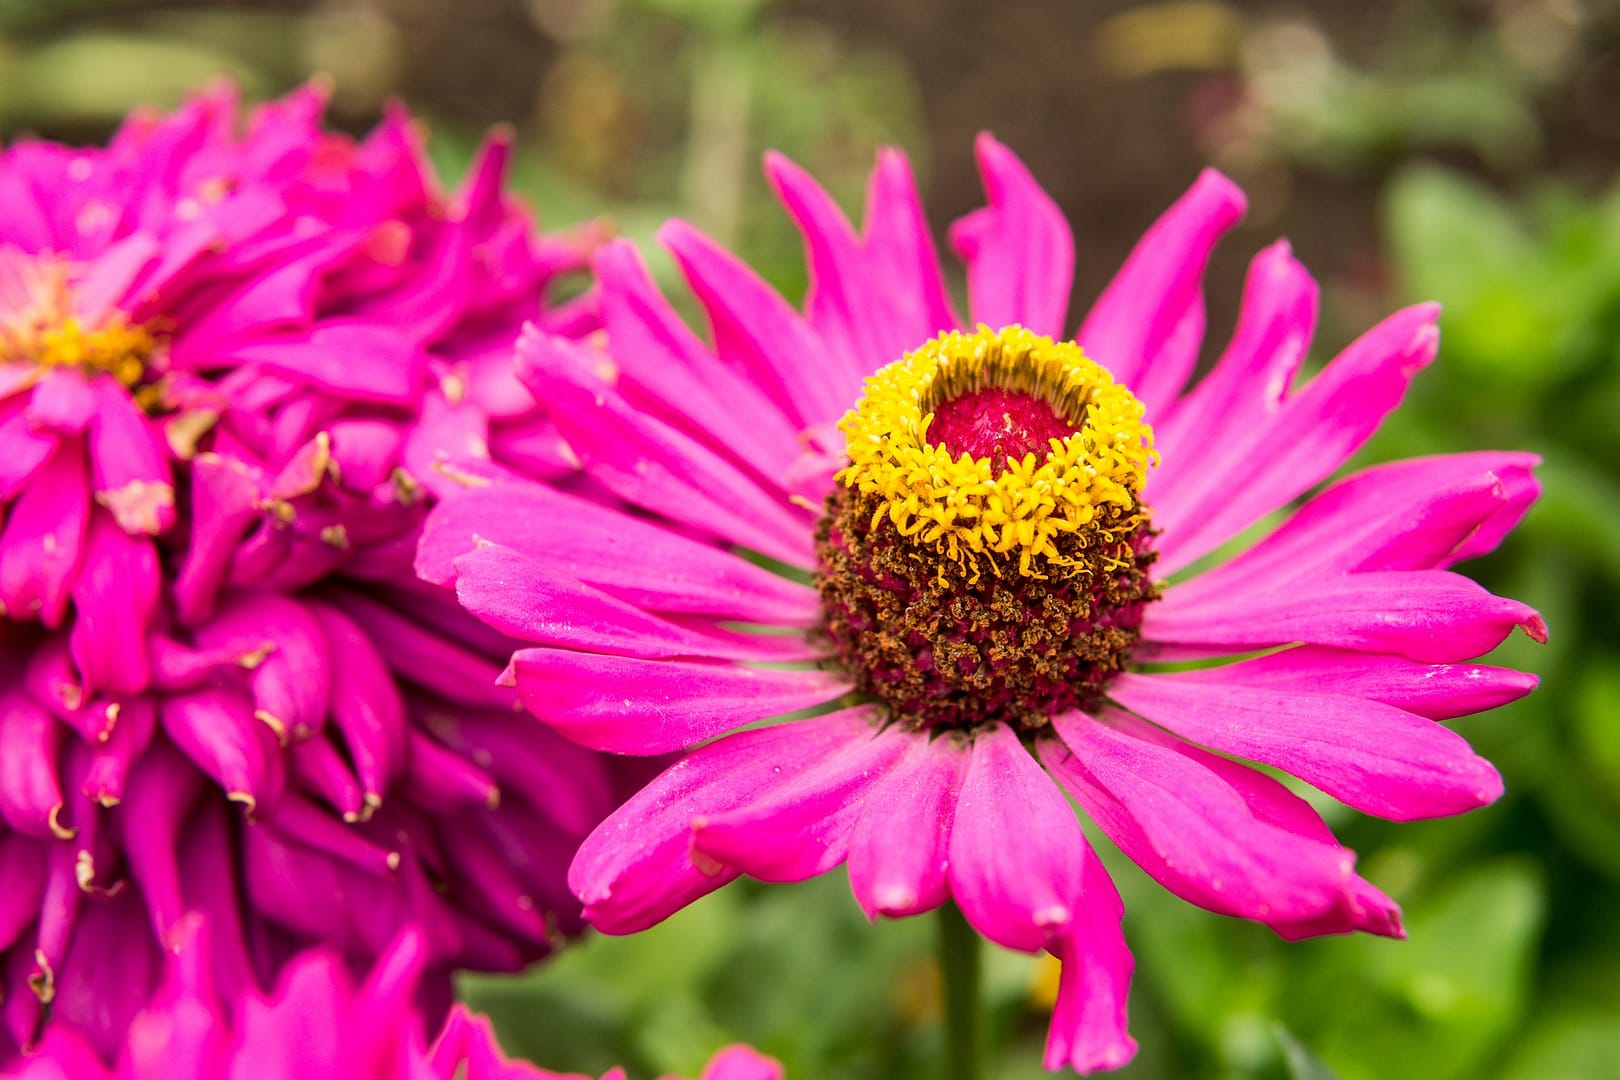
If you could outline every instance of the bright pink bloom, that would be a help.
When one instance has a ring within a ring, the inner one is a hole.
[[[111,1069],[82,1037],[69,1028],[53,1027],[39,1046],[0,1072],[8,1080],[254,1080],[263,1076],[311,1080],[586,1080],[504,1057],[488,1020],[456,1005],[430,1047],[424,1043],[424,1020],[413,1004],[427,955],[422,935],[410,930],[395,937],[363,984],[356,986],[342,958],[329,950],[310,950],[288,961],[270,994],[251,989],[238,999],[222,1000],[211,978],[211,959],[194,915],[180,923],[163,986],[134,1019]],[[745,1046],[732,1046],[719,1052],[699,1080],[781,1080],[781,1065]],[[623,1080],[623,1071],[615,1069],[607,1077]]]
[[[221,89],[167,116],[135,115],[103,150],[21,141],[0,154],[0,659],[0,1059],[35,1038],[46,1017],[78,1027],[108,1054],[161,975],[161,947],[187,909],[208,914],[216,978],[227,998],[268,982],[297,946],[324,942],[359,962],[375,956],[406,921],[423,928],[435,994],[451,964],[510,970],[581,925],[563,874],[576,842],[614,803],[614,782],[601,759],[514,715],[515,695],[492,685],[509,646],[411,574],[411,554],[446,458],[475,456],[491,445],[537,469],[555,436],[509,368],[510,344],[526,321],[566,334],[594,327],[594,300],[552,311],[541,296],[557,275],[583,266],[588,240],[544,239],[503,191],[506,142],[491,139],[454,195],[438,190],[409,117],[396,109],[363,141],[321,130],[322,94],[306,89],[256,111],[240,134],[233,97]]]
[[[977,147],[990,204],[956,224],[951,241],[966,263],[972,320],[955,315],[905,158],[880,154],[859,233],[808,175],[773,155],[766,173],[805,238],[811,284],[802,314],[691,226],[673,221],[660,234],[711,321],[712,346],[686,330],[625,242],[596,256],[606,340],[587,348],[535,329],[519,347],[519,375],[548,406],[592,487],[590,501],[510,477],[440,504],[430,519],[417,566],[493,628],[530,642],[505,673],[532,712],[581,744],[625,754],[692,750],[594,831],[569,872],[590,921],[608,933],[637,932],[740,875],[790,882],[846,864],[855,898],[871,917],[916,915],[952,898],[979,932],[1007,948],[1050,951],[1065,962],[1045,1061],[1082,1070],[1121,1066],[1135,1051],[1124,1022],[1132,960],[1121,933],[1122,904],[1069,807],[1073,797],[1112,840],[1169,889],[1211,910],[1260,920],[1287,937],[1358,930],[1400,936],[1397,906],[1365,880],[1310,805],[1264,773],[1210,750],[1279,767],[1365,812],[1401,820],[1465,812],[1501,794],[1498,774],[1439,721],[1496,706],[1529,692],[1534,677],[1470,663],[1518,626],[1540,640],[1541,619],[1446,569],[1497,544],[1537,494],[1529,454],[1471,453],[1374,467],[1326,488],[1243,553],[1191,575],[1193,564],[1326,480],[1369,436],[1437,350],[1434,306],[1399,311],[1295,387],[1315,322],[1317,287],[1281,242],[1256,257],[1235,336],[1210,373],[1192,382],[1204,325],[1200,280],[1212,246],[1244,211],[1240,191],[1210,171],[1153,226],[1081,324],[1075,347],[1035,336],[1065,334],[1073,242],[1059,211],[1009,151],[985,135]],[[974,323],[1028,328],[936,337]],[[1192,659],[1217,662],[1171,673],[1147,665]],[[807,708],[812,718],[753,726]]]

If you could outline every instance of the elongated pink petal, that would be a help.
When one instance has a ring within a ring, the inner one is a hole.
[[[828,671],[749,668],[732,664],[654,660],[535,647],[514,652],[509,670],[525,707],[551,727],[579,744],[607,752],[649,754],[677,751],[752,722],[829,702],[854,689],[850,678]]]
[[[783,1080],[785,1073],[782,1064],[745,1045],[738,1044],[723,1048],[717,1052],[699,1076],[698,1080]]]
[[[63,444],[51,455],[9,509],[0,538],[0,604],[12,619],[36,618],[51,628],[61,624],[82,559],[89,514],[89,488],[82,453],[72,444]]]
[[[810,175],[779,153],[769,152],[765,156],[765,175],[803,238],[809,281],[804,304],[807,318],[828,349],[836,351],[842,358],[841,365],[865,374],[897,359],[932,335],[916,336],[916,329],[899,320],[890,294],[904,291],[903,284],[883,277],[840,208]]]
[[[386,404],[409,404],[420,391],[425,359],[419,344],[410,336],[393,327],[362,322],[344,323],[329,319],[304,335],[233,348],[232,359],[241,364],[261,363],[266,369],[303,378],[316,386],[355,399]]]
[[[474,631],[483,628],[465,613],[452,607],[440,613],[436,619],[419,621],[356,590],[333,590],[328,597],[364,632],[390,669],[405,680],[427,689],[444,699],[465,705],[512,708],[512,692],[495,685],[500,673],[500,665],[488,656],[460,646],[459,641],[475,647]],[[504,653],[511,645],[510,640],[501,640],[497,650]]]
[[[1269,425],[1281,409],[1295,375],[1310,346],[1316,323],[1319,289],[1307,270],[1294,258],[1287,241],[1279,241],[1259,252],[1250,262],[1236,330],[1216,364],[1187,395],[1150,415],[1157,445],[1166,461],[1226,451],[1224,443],[1243,439],[1251,430]],[[1149,501],[1174,481],[1196,486],[1198,479],[1194,470],[1167,473],[1162,469],[1149,477]]]
[[[1123,1067],[1134,1057],[1138,1044],[1127,1032],[1127,1000],[1135,963],[1120,928],[1125,912],[1120,896],[1095,852],[1085,844],[1080,905],[1076,921],[1051,950],[1061,963],[1058,993],[1050,1023],[1043,1061],[1048,1070],[1071,1068],[1082,1074]]]
[[[925,212],[907,157],[898,149],[880,148],[868,185],[863,241],[875,270],[890,284],[897,309],[894,314],[897,327],[907,330],[913,343],[919,343],[941,332],[961,327],[952,305]]]
[[[950,898],[948,877],[950,838],[960,786],[969,760],[963,744],[956,739],[910,736],[904,757],[892,765],[868,791],[849,839],[848,870],[852,891],[868,918],[909,916],[932,910]]]
[[[594,478],[626,501],[796,565],[810,564],[812,526],[795,511],[761,486],[759,481],[702,444],[629,407],[614,389],[590,375],[586,352],[574,344],[528,331],[518,344],[518,370],[538,396],[548,402],[561,432]]]
[[[720,361],[690,330],[659,293],[639,253],[631,242],[613,240],[597,252],[593,265],[602,289],[602,318],[614,359],[622,374],[624,393],[632,402],[696,437],[708,432],[716,449],[728,449],[739,461],[750,462],[767,476],[779,476],[799,454],[794,425],[775,401],[741,371]]]
[[[1427,662],[1450,663],[1486,654],[1518,627],[1536,641],[1546,641],[1546,628],[1539,615],[1521,602],[1494,596],[1469,579],[1448,571],[1428,570],[1363,573],[1282,583],[1264,593],[1233,589],[1213,597],[1208,590],[1189,590],[1189,600],[1182,601],[1179,587],[1169,588],[1162,601],[1151,606],[1143,622],[1144,641],[1180,645],[1191,655],[1203,646],[1212,654],[1260,649],[1293,642],[1372,652],[1392,653]]]
[[[0,879],[6,883],[6,888],[0,891],[0,952],[8,951],[37,917],[44,890],[46,874],[45,856],[47,847],[19,834],[0,834]]]
[[[709,319],[716,353],[722,361],[767,390],[804,429],[836,421],[859,394],[863,373],[846,353],[830,349],[789,304],[744,263],[686,223],[677,219],[665,223],[656,238],[672,255]]]
[[[643,611],[508,548],[487,543],[456,560],[458,597],[466,609],[500,632],[534,643],[648,658],[699,657],[764,660],[789,660],[813,655],[793,639],[775,636],[699,632]]]
[[[274,730],[282,742],[306,740],[323,726],[328,706],[331,678],[331,656],[318,622],[299,602],[271,593],[245,593],[231,598],[210,621],[195,630],[196,642],[205,649],[236,654],[252,662],[251,683],[255,715]]]
[[[43,839],[49,839],[62,827],[57,820],[64,802],[57,770],[60,733],[56,720],[21,693],[9,693],[0,698],[0,745],[6,749],[0,756],[0,820],[17,832]]]
[[[132,764],[144,755],[156,731],[157,723],[155,700],[143,695],[116,703],[116,720],[109,735],[94,746],[80,788],[84,795],[105,807],[111,807],[122,799],[125,781]]]
[[[91,380],[75,367],[47,371],[35,386],[26,407],[28,421],[35,431],[57,435],[77,435],[88,427],[96,413],[97,400],[91,389]]]
[[[37,473],[40,467],[51,457],[58,441],[54,436],[36,431],[29,422],[23,409],[8,404],[0,392],[0,503],[9,503]]]
[[[1062,338],[1073,280],[1074,253],[1072,233],[1062,212],[1013,153],[986,132],[979,133],[974,149],[989,204],[959,219],[950,229],[950,245],[967,264],[971,321],[988,325],[994,329],[1017,323],[1039,334]]]
[[[141,824],[140,828],[126,831],[124,850],[130,873],[145,902],[155,936],[166,942],[186,912],[180,867],[181,857],[180,838],[184,824],[204,787],[204,774],[163,741],[142,757],[132,770],[122,811]]]
[[[408,749],[406,720],[399,687],[393,682],[383,659],[379,656],[365,633],[347,616],[326,604],[308,604],[333,655],[343,658],[333,668],[329,715],[341,734],[369,805],[377,805],[402,774]]]
[[[1197,361],[1205,320],[1202,287],[1203,272],[1217,240],[1240,220],[1247,203],[1241,191],[1221,173],[1206,168],[1190,189],[1146,232],[1085,319],[1075,339],[1093,359],[1105,366],[1146,405],[1150,420],[1179,393]]]
[[[1502,781],[1492,765],[1476,755],[1459,735],[1433,721],[1387,705],[1321,693],[1273,690],[1221,683],[1218,669],[1186,675],[1120,675],[1109,685],[1112,699],[1160,726],[1216,750],[1276,766],[1364,812],[1400,821],[1460,813],[1494,801],[1502,792]]]
[[[89,448],[96,502],[108,509],[126,533],[157,535],[168,529],[175,520],[174,482],[165,449],[150,422],[122,385],[107,375],[91,380],[90,387],[96,409],[89,427]]]
[[[212,612],[217,592],[223,583],[233,556],[246,528],[259,517],[260,483],[252,470],[238,460],[206,452],[195,457],[191,467],[191,507],[190,542],[173,587],[181,623],[194,626],[206,620]]]
[[[151,679],[147,635],[159,605],[160,571],[152,539],[128,535],[107,514],[95,513],[90,523],[84,554],[84,565],[71,593],[77,616],[70,634],[70,648],[74,662],[82,676],[86,696],[100,690],[112,695],[141,693]]]
[[[741,732],[705,745],[677,762],[614,812],[584,841],[569,870],[568,885],[583,903],[587,920],[600,931],[612,934],[634,933],[655,924],[686,905],[736,878],[740,871],[707,861],[694,862],[691,849],[692,821],[747,806],[770,791],[807,762],[845,746],[854,735],[851,711],[792,723]],[[857,724],[866,728],[866,710],[854,710]]]
[[[744,806],[694,818],[691,825],[694,857],[706,857],[765,881],[799,881],[818,875],[844,862],[852,829],[864,809],[865,798],[916,738],[904,733],[880,733],[875,726],[875,709],[845,712],[847,742],[826,752]]]
[[[1533,674],[1474,664],[1427,664],[1395,656],[1302,646],[1223,666],[1220,670],[1221,683],[1248,686],[1284,693],[1296,691],[1325,693],[1377,702],[1436,720],[1444,720],[1486,711],[1519,699],[1534,690],[1540,680]]]
[[[271,815],[286,781],[282,754],[272,729],[254,717],[246,696],[226,690],[212,689],[164,697],[160,710],[163,729],[174,742],[204,773],[214,779],[233,801],[244,803],[250,813]]]
[[[1315,379],[1286,402],[1271,424],[1255,425],[1194,455],[1166,461],[1150,494],[1156,522],[1163,530],[1155,572],[1169,574],[1209,552],[1266,513],[1281,506],[1324,479],[1358,449],[1401,400],[1412,378],[1433,359],[1438,347],[1437,307],[1419,304],[1392,315],[1341,352]]]
[[[1539,488],[1530,472],[1538,460],[1534,455],[1481,453],[1413,459],[1376,466],[1351,476],[1308,502],[1269,536],[1235,558],[1177,587],[1178,603],[1188,603],[1195,597],[1262,591],[1312,577],[1369,571],[1422,570],[1448,567],[1472,549],[1483,528],[1498,536],[1519,519]],[[1494,520],[1505,514],[1505,524]]]
[[[819,598],[814,591],[726,552],[625,513],[539,485],[505,484],[468,490],[436,506],[426,524],[416,560],[417,572],[433,582],[450,585],[454,580],[454,559],[475,548],[477,539],[503,545],[571,575],[623,601],[653,612],[698,614],[770,625],[811,626],[821,619]]]
[[[1293,798],[1271,780],[1256,772],[1228,777],[1208,766],[1209,755],[1178,744],[1159,730],[1115,710],[1099,720],[1077,712],[1054,719],[1062,744],[1043,743],[1041,760],[1116,845],[1159,882],[1185,900],[1218,912],[1268,922],[1296,922],[1321,916],[1341,905],[1353,880],[1354,856],[1327,837],[1304,838],[1271,824],[1251,809],[1249,794],[1265,786],[1270,799]]]
[[[999,723],[976,734],[958,797],[949,843],[949,877],[952,894],[970,924],[986,937],[1008,948],[1035,952],[1064,937],[1075,919],[1080,898],[1085,842],[1078,822],[1067,800],[1007,725]],[[1008,844],[1008,837],[1017,835],[1021,841]]]

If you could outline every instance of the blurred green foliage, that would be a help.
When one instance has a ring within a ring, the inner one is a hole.
[[[1507,798],[1463,819],[1395,826],[1323,807],[1366,875],[1404,904],[1410,940],[1338,939],[1286,944],[1261,928],[1207,914],[1171,897],[1099,840],[1127,903],[1126,931],[1139,960],[1131,1013],[1142,1053],[1123,1077],[1253,1080],[1620,1080],[1620,426],[1620,187],[1597,193],[1536,173],[1558,94],[1590,113],[1605,62],[1581,68],[1583,34],[1601,20],[1619,21],[1613,0],[1452,3],[1395,3],[1395,29],[1370,63],[1348,60],[1333,33],[1300,14],[1268,22],[1215,2],[1150,4],[1114,20],[1111,53],[1125,103],[1133,80],[1176,65],[1216,69],[1238,89],[1193,127],[1207,154],[1252,183],[1259,214],[1289,176],[1353,178],[1360,201],[1381,208],[1378,266],[1327,283],[1331,340],[1404,299],[1444,303],[1442,355],[1359,461],[1482,448],[1530,449],[1544,456],[1544,498],[1500,551],[1467,568],[1491,588],[1537,605],[1552,630],[1545,648],[1515,638],[1493,660],[1541,673],[1544,687],[1522,703],[1456,724],[1505,774]],[[527,10],[540,29],[514,181],[553,225],[604,214],[642,243],[670,213],[686,216],[738,249],[791,296],[805,286],[797,240],[756,173],[760,146],[783,148],[855,208],[875,145],[904,144],[928,184],[930,117],[915,74],[893,50],[818,20],[787,0],[488,0],[477,12]],[[496,1017],[506,1047],[559,1068],[694,1072],[713,1048],[749,1039],[810,1080],[927,1077],[940,1074],[938,975],[926,919],[868,926],[839,874],[795,887],[732,886],[636,938],[591,938],[522,978],[467,978],[467,996]],[[97,139],[132,103],[169,103],[216,72],[231,74],[251,97],[276,92],[320,69],[336,76],[338,121],[362,128],[387,92],[412,88],[415,68],[454,61],[451,45],[413,62],[411,26],[436,27],[431,0],[299,0],[219,5],[143,0],[0,0],[0,130]],[[1052,971],[1030,958],[997,952],[987,968],[997,1078],[1038,1077]],[[446,176],[458,176],[481,131],[447,95],[412,92]],[[1491,170],[1514,172],[1511,199],[1477,177]],[[1428,151],[1473,165],[1467,172],[1412,161]]]

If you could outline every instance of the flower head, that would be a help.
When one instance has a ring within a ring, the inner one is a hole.
[[[491,140],[456,193],[440,192],[409,116],[395,110],[362,141],[321,130],[322,95],[312,87],[255,111],[242,132],[229,90],[205,93],[170,116],[134,115],[104,149],[18,142],[0,160],[0,606],[0,861],[7,887],[0,903],[0,1060],[52,1021],[79,1028],[107,1055],[159,979],[161,950],[187,909],[207,914],[215,975],[228,999],[269,982],[297,946],[322,942],[359,961],[376,956],[405,922],[420,926],[435,981],[453,964],[510,970],[580,925],[562,875],[575,842],[614,802],[614,779],[601,760],[515,715],[513,695],[492,685],[508,645],[413,577],[410,556],[448,459],[474,457],[495,446],[538,471],[553,432],[508,368],[509,346],[525,321],[566,333],[594,326],[591,302],[555,310],[542,297],[551,280],[583,263],[590,238],[542,238],[503,190],[505,140]]]
[[[613,934],[639,930],[742,874],[788,882],[846,864],[855,898],[869,915],[910,916],[953,900],[978,932],[1007,948],[1054,953],[1063,963],[1047,1054],[1049,1067],[1114,1068],[1131,1057],[1124,1002],[1131,969],[1118,894],[1083,835],[1069,799],[1148,873],[1194,904],[1263,922],[1288,937],[1359,930],[1399,936],[1399,909],[1365,879],[1307,801],[1247,761],[1276,767],[1364,812],[1399,820],[1460,813],[1499,796],[1498,774],[1440,721],[1505,703],[1531,690],[1532,676],[1471,663],[1517,627],[1542,638],[1540,618],[1446,568],[1495,545],[1536,496],[1528,454],[1463,454],[1377,466],[1326,487],[1241,552],[1198,570],[1205,558],[1323,482],[1367,439],[1437,349],[1433,306],[1395,313],[1305,382],[1296,378],[1314,329],[1317,288],[1281,242],[1254,259],[1235,335],[1208,374],[1193,380],[1204,324],[1200,279],[1212,245],[1242,214],[1241,193],[1211,171],[1148,232],[1069,342],[1064,327],[1073,249],[1065,221],[1010,152],[986,136],[977,147],[990,201],[951,232],[966,267],[972,319],[955,315],[904,158],[881,154],[859,234],[806,174],[772,156],[767,174],[804,235],[812,281],[802,314],[690,227],[673,222],[661,234],[709,317],[713,345],[692,336],[654,289],[632,249],[613,243],[597,256],[605,336],[582,344],[533,330],[519,346],[518,373],[547,405],[591,486],[589,501],[535,484],[505,482],[443,502],[429,519],[418,566],[491,626],[533,643],[514,654],[506,675],[533,712],[585,746],[638,754],[696,747],[595,829],[569,875],[592,923]]]
[[[430,1046],[424,1043],[424,1019],[412,1003],[427,955],[421,934],[408,930],[395,936],[363,983],[355,984],[342,957],[328,950],[308,950],[289,960],[270,993],[249,990],[236,999],[222,999],[211,977],[212,964],[201,921],[193,914],[179,925],[162,987],[133,1020],[112,1068],[71,1028],[53,1028],[40,1045],[0,1073],[12,1080],[238,1080],[261,1076],[298,1077],[307,1080],[457,1080],[589,1080],[551,1072],[502,1055],[489,1021],[456,1005]],[[745,1046],[732,1046],[719,1052],[698,1080],[781,1080],[781,1065]],[[624,1080],[623,1071],[614,1069],[603,1080]]]

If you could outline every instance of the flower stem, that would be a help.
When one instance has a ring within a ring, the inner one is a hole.
[[[981,1074],[981,1016],[980,1003],[981,957],[979,937],[952,901],[938,909],[939,955],[945,997],[945,1077],[949,1080],[976,1080]]]

